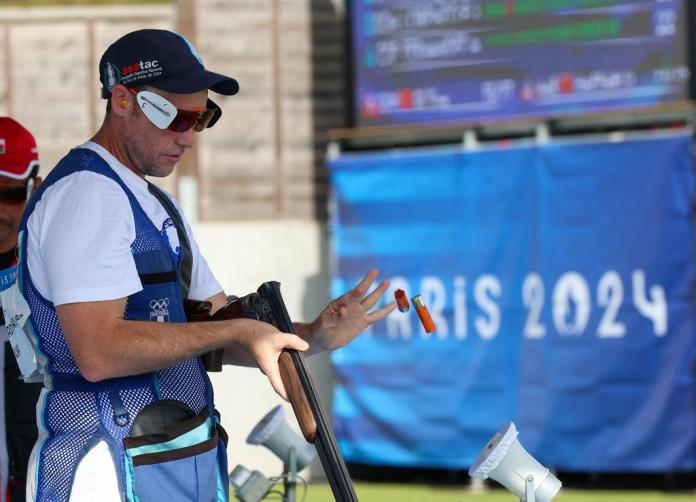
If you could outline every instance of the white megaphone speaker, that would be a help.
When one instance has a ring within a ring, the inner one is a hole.
[[[269,449],[287,465],[292,458],[295,463],[294,470],[300,471],[310,463],[317,453],[314,446],[308,443],[300,436],[291,429],[284,419],[285,412],[279,404],[265,415],[250,433],[247,439],[247,444],[262,445]]]
[[[550,502],[557,494],[561,487],[561,483],[553,474],[530,455],[522,446],[517,439],[518,433],[514,424],[510,422],[493,436],[468,472],[471,477],[485,479],[490,477],[519,497],[522,502]]]

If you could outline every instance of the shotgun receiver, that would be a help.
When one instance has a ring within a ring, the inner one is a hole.
[[[323,408],[310,373],[306,367],[304,355],[296,350],[284,349],[279,358],[279,366],[282,380],[303,435],[307,441],[314,444],[335,498],[337,502],[358,502],[351,479],[338,447],[331,423]],[[227,304],[210,317],[210,305],[205,302],[189,302],[185,305],[188,319],[192,321],[209,320],[218,320],[245,317],[271,323],[280,331],[287,333],[294,333],[294,327],[286,308],[280,290],[280,283],[273,281],[262,284],[256,292],[241,298],[231,297]],[[207,354],[203,357],[207,371],[221,371],[222,349]]]

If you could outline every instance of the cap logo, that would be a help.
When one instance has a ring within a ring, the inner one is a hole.
[[[111,63],[107,63],[105,69],[106,74],[104,79],[106,90],[110,93],[115,85],[119,83],[121,75],[117,67]]]
[[[124,77],[128,76],[134,73],[144,70],[152,70],[152,75],[148,73],[147,77],[152,76],[158,71],[159,63],[158,60],[153,60],[151,61],[140,61],[122,68],[121,72]],[[159,71],[161,74],[161,69]]]
[[[6,145],[5,140],[4,138],[0,138],[0,154],[5,154],[6,152]]]
[[[120,83],[127,85],[135,84],[140,80],[149,80],[161,77],[163,73],[163,67],[160,66],[159,60],[144,61],[139,61],[121,68],[121,73],[122,77]]]

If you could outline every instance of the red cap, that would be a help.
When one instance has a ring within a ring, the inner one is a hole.
[[[29,177],[38,165],[38,151],[34,137],[30,132],[16,121],[8,117],[0,117],[0,176],[7,177],[14,179],[25,179]]]

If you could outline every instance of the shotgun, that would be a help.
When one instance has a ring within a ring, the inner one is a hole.
[[[282,380],[292,407],[303,435],[308,442],[314,444],[336,502],[358,502],[349,473],[339,450],[330,420],[325,412],[306,364],[304,355],[296,350],[284,349],[279,358],[279,365]],[[262,284],[256,292],[241,298],[230,297],[228,303],[210,317],[210,303],[186,301],[187,316],[190,321],[217,320],[245,317],[271,323],[280,331],[287,333],[295,333],[293,325],[286,308],[280,290],[280,282],[270,281]],[[204,365],[208,371],[221,371],[223,350],[219,349],[203,356]]]

